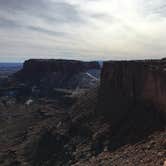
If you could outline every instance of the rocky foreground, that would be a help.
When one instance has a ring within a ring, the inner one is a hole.
[[[108,166],[112,165],[115,166],[163,166],[166,159],[166,74],[166,61],[164,60],[142,61],[112,61],[104,63],[101,73],[101,77],[99,79],[100,66],[97,62],[87,63],[79,61],[47,60],[31,60],[26,62],[22,70],[14,75],[1,90],[0,107],[0,165],[5,166]]]

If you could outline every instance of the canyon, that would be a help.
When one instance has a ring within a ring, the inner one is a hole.
[[[25,62],[22,69],[11,76],[2,92],[15,88],[16,95],[11,94],[1,95],[0,100],[0,111],[1,123],[0,132],[4,135],[0,137],[1,150],[0,151],[0,165],[7,166],[15,165],[16,166],[39,166],[43,165],[48,166],[86,166],[84,165],[95,166],[106,165],[133,166],[137,165],[144,166],[163,165],[166,160],[166,75],[166,59],[156,60],[118,61],[109,61],[103,62],[102,68],[98,62],[86,62],[71,60],[52,60],[32,59]]]

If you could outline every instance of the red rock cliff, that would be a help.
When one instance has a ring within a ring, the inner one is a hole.
[[[156,123],[156,120],[159,121],[157,112],[161,112],[164,120],[164,116],[166,115],[166,62],[163,60],[155,60],[151,61],[110,61],[104,63],[101,75],[101,84],[99,94],[99,105],[100,111],[104,114],[106,118],[109,118],[113,126],[119,125],[125,120],[131,121],[133,118],[133,124],[138,122],[143,124],[148,123]]]

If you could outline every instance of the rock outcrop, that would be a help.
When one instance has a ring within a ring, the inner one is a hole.
[[[93,74],[91,78],[91,73],[89,76],[89,71],[90,73],[93,69],[93,73],[99,76],[100,70],[100,66],[98,62],[87,62],[72,60],[61,60],[47,59],[49,60],[43,59],[32,59],[24,62],[23,68],[21,71],[17,72],[16,76],[17,80],[31,84],[38,85],[45,87],[65,88],[74,89],[78,87],[80,82],[83,78],[88,77],[86,80],[88,80],[87,83],[88,85],[88,82],[93,84],[96,80],[95,81],[96,75],[93,79]]]
[[[113,128],[117,128],[121,125],[128,124],[128,126],[138,128],[138,126],[140,130],[152,128],[153,125],[156,125],[165,119],[166,119],[166,73],[166,62],[163,60],[149,60],[147,61],[113,61],[105,62],[103,66],[101,77],[101,83],[99,95],[99,110],[110,122]]]

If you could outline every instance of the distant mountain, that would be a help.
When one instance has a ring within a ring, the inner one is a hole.
[[[9,76],[10,75],[16,72],[22,68],[22,63],[0,63],[0,78]]]

